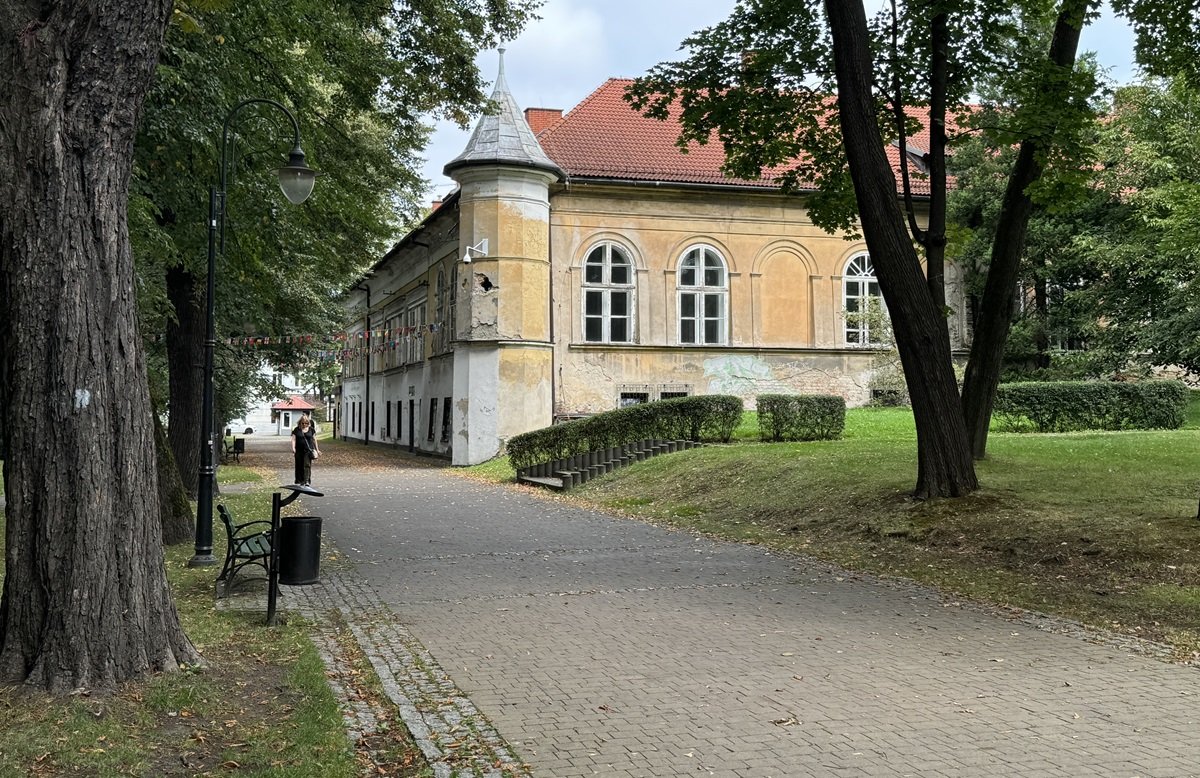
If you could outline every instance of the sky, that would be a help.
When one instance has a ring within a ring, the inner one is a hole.
[[[540,11],[541,19],[531,23],[519,38],[506,44],[505,76],[513,95],[522,108],[536,107],[569,110],[610,77],[637,77],[660,62],[681,59],[680,43],[692,33],[726,19],[736,0],[548,0]],[[1094,51],[1114,82],[1126,83],[1135,77],[1132,61],[1133,34],[1107,11],[1084,30],[1080,49]],[[454,189],[453,181],[442,174],[442,167],[465,148],[472,130],[462,130],[450,122],[439,122],[425,154],[424,177],[432,182],[428,199],[441,199]],[[497,71],[498,54],[493,50],[480,52],[476,61],[485,78],[491,83]]]

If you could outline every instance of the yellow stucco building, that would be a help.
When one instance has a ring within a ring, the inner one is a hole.
[[[767,181],[736,180],[721,174],[723,153],[718,142],[679,151],[677,124],[643,118],[621,98],[629,81],[612,78],[572,110],[520,109],[509,91],[501,68],[493,97],[501,110],[480,120],[465,151],[445,166],[460,187],[386,254],[346,301],[361,318],[350,335],[359,355],[344,364],[337,434],[444,456],[463,466],[491,459],[514,434],[622,405],[688,394],[736,394],[751,407],[762,393],[827,393],[843,396],[851,406],[867,402],[880,350],[878,324],[845,313],[864,309],[879,294],[866,244],[827,233],[811,224],[802,195],[785,196]],[[949,267],[947,277],[948,306],[958,313],[964,309],[957,269]],[[967,337],[961,315],[951,318],[951,340],[960,347]],[[920,165],[918,135],[909,149],[913,165]]]

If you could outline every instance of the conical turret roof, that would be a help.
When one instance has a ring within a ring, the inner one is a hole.
[[[562,171],[544,152],[526,121],[522,112],[510,91],[505,79],[503,57],[505,49],[501,48],[498,74],[491,99],[498,105],[498,113],[481,117],[464,151],[444,166],[444,173],[451,177],[454,171],[469,166],[502,164],[538,168],[561,175]]]

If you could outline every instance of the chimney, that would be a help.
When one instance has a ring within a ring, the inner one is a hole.
[[[563,109],[531,108],[527,108],[524,112],[525,119],[535,136],[561,118],[563,114]]]
[[[442,206],[443,200],[441,199],[437,199],[432,201],[431,212],[435,212]]]

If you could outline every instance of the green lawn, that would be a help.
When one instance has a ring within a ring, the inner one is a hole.
[[[915,429],[908,409],[863,408],[849,411],[843,440],[778,444],[740,443],[696,449],[630,466],[568,493],[571,498],[651,520],[731,539],[754,542],[839,562],[852,568],[915,579],[985,601],[1051,612],[1129,633],[1172,642],[1182,654],[1200,649],[1200,523],[1196,517],[1200,474],[1200,393],[1195,395],[1183,430],[1109,433],[1025,434],[991,433],[988,458],[976,464],[982,488],[965,499],[915,502],[906,496],[915,483]],[[506,462],[499,460],[474,470],[482,477],[512,477]],[[753,420],[744,420],[739,437],[753,441]]]

